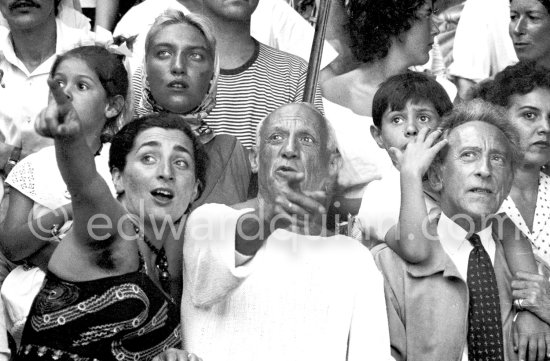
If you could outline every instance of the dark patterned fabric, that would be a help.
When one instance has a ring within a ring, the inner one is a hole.
[[[467,271],[467,281],[469,289],[468,339],[468,357],[469,361],[489,361],[504,360],[503,351],[503,338],[500,306],[498,289],[494,269],[489,256],[484,248],[478,235],[474,233],[469,240],[474,248],[470,253]]]
[[[139,271],[123,275],[84,282],[67,282],[48,272],[44,286],[34,301],[29,314],[16,360],[150,360],[168,347],[181,347],[180,322],[179,308],[167,298],[145,273]]]

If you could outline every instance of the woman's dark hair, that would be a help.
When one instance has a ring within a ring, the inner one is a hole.
[[[383,82],[378,90],[374,95],[372,108],[373,122],[376,127],[380,128],[382,123],[382,118],[384,114],[388,109],[391,111],[404,109],[408,101],[415,103],[422,101],[428,101],[432,103],[441,118],[453,109],[453,105],[444,88],[433,78],[423,73],[408,71],[408,72],[393,76]]]
[[[487,78],[476,84],[471,88],[467,92],[464,100],[468,101],[475,99],[481,99],[485,101],[489,101],[489,94],[491,93],[493,85],[493,79]]]
[[[537,65],[531,61],[523,61],[513,65],[509,66],[497,74],[487,90],[483,98],[491,103],[505,107],[510,106],[510,98],[514,95],[525,95],[537,88],[542,88],[550,90],[550,72],[546,69]]]
[[[347,9],[349,20],[348,29],[351,39],[351,48],[354,55],[357,60],[364,63],[374,61],[386,57],[391,45],[391,38],[397,36],[410,29],[414,20],[417,19],[417,12],[427,0],[350,0]]]
[[[194,134],[190,127],[177,115],[168,113],[152,113],[133,120],[120,129],[120,131],[112,138],[109,156],[109,166],[111,171],[115,168],[122,172],[125,168],[127,160],[127,156],[134,147],[135,139],[144,131],[151,128],[158,128],[180,130],[191,140],[193,147],[193,154],[195,166],[195,179],[199,181],[199,192],[196,199],[200,198],[206,181],[206,169],[208,160],[208,156],[199,140]]]
[[[547,10],[550,15],[550,0],[538,0]],[[514,0],[510,0],[510,4],[512,1]]]
[[[55,61],[50,72],[50,77],[53,77],[59,65],[65,60],[72,58],[76,58],[83,61],[94,71],[106,93],[108,99],[117,95],[121,95],[126,102],[129,84],[128,75],[120,56],[111,53],[103,47],[99,46],[83,46],[72,49],[61,55]],[[107,119],[101,135],[101,143],[109,142],[114,134],[118,131],[117,118],[125,112],[122,110],[117,116]]]
[[[58,15],[60,10],[59,11],[59,6],[61,2],[61,0],[55,0],[54,3],[54,13],[56,17]]]
[[[547,10],[550,15],[550,0],[539,0],[539,2],[543,4],[543,5]]]

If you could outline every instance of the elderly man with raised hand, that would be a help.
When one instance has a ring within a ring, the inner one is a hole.
[[[368,251],[359,243],[345,236],[330,236],[326,227],[325,211],[330,201],[340,160],[333,132],[326,120],[313,106],[303,103],[282,105],[259,124],[256,145],[253,149],[252,166],[258,172],[259,194],[249,207],[236,209],[216,204],[203,205],[191,214],[186,229],[184,248],[184,288],[182,302],[182,323],[185,348],[191,348],[206,360],[317,360],[390,360],[390,348],[382,279]]]
[[[386,280],[386,293],[392,353],[396,360],[460,360],[464,361],[491,360],[515,360],[519,357],[515,352],[511,335],[514,312],[512,305],[511,275],[506,261],[501,242],[493,237],[491,220],[510,191],[515,167],[519,159],[517,136],[502,114],[483,101],[476,101],[458,106],[441,125],[447,134],[448,145],[437,156],[427,174],[433,189],[440,191],[441,213],[435,232],[431,260],[422,264],[407,264],[385,244],[371,250]],[[534,347],[528,358],[533,361],[537,355],[536,345],[529,345]],[[528,332],[518,323],[518,333]],[[539,345],[539,360],[545,357]]]

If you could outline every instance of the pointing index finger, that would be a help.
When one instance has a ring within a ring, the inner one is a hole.
[[[48,80],[48,85],[56,105],[57,105],[57,120],[59,124],[65,123],[65,117],[69,112],[72,106],[69,98],[62,88],[60,84],[50,77]]]
[[[60,106],[62,106],[70,103],[68,96],[65,93],[62,88],[60,84],[56,82],[53,78],[48,78],[47,83],[48,81],[48,85],[56,103]]]

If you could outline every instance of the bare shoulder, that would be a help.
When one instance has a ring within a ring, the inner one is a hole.
[[[323,97],[332,102],[342,106],[347,107],[346,104],[349,92],[349,73],[345,73],[328,79],[321,84],[321,90]]]
[[[341,106],[348,108],[358,115],[367,116],[371,116],[372,100],[378,88],[379,84],[373,76],[372,80],[367,71],[360,69],[356,69],[347,73],[331,78],[322,84],[322,92],[324,97],[328,100]]]

